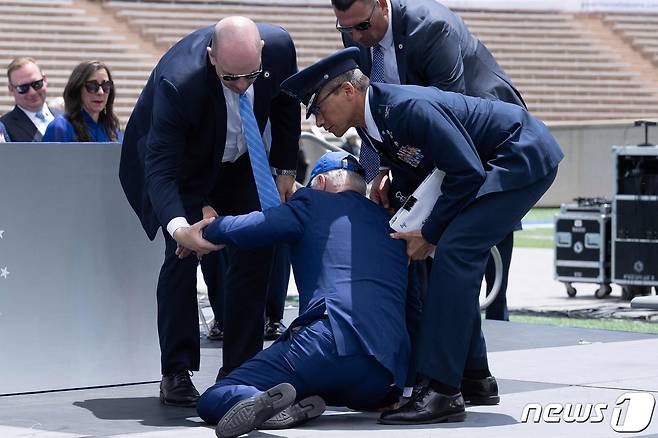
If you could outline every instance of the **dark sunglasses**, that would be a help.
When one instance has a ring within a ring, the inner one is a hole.
[[[320,100],[316,102],[312,102],[309,107],[307,113],[316,116],[319,114],[322,103],[331,95],[337,90],[341,87],[342,83],[340,83],[337,85],[327,94]],[[312,100],[316,99],[314,97]]]
[[[19,94],[26,94],[31,86],[35,91],[39,90],[43,87],[44,81],[43,77],[42,79],[35,81],[31,83],[18,85],[12,85],[12,86],[16,91]]]
[[[105,94],[109,93],[113,88],[113,81],[107,80],[109,81],[104,81],[100,83],[94,80],[85,81],[84,85],[85,89],[90,93],[97,93],[101,88]]]
[[[374,11],[379,1],[375,1],[371,10],[369,17],[364,21],[352,26],[341,26],[336,18],[336,22],[335,26],[338,31],[342,33],[349,34],[355,30],[360,31],[364,31],[370,28],[372,24],[371,22]]]
[[[243,74],[227,74],[221,75],[222,80],[229,82],[234,81],[236,81],[242,78],[245,78],[250,80],[255,79],[262,73],[262,62],[258,70],[249,73]]]

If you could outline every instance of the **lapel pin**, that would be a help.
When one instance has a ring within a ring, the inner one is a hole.
[[[268,78],[270,77],[270,73],[269,71],[265,71],[263,74],[264,78]]]

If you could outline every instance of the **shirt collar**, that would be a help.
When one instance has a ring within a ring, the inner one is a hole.
[[[366,92],[365,105],[365,113],[364,115],[367,134],[372,138],[377,141],[382,142],[382,137],[380,136],[378,128],[375,122],[370,109],[370,104],[369,100],[371,87],[368,87]]]
[[[31,111],[20,106],[18,106],[25,114],[31,117],[36,117],[36,113],[38,112],[42,112],[43,114],[47,116],[50,112],[46,104],[47,103],[44,103],[41,109],[37,111]]]

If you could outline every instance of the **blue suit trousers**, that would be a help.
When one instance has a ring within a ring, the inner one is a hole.
[[[297,401],[315,394],[321,396],[327,404],[337,406],[346,406],[356,409],[368,409],[382,406],[392,388],[392,375],[372,356],[364,354],[360,355],[341,356],[337,354],[333,333],[328,319],[324,318],[312,322],[308,325],[295,327],[287,331],[283,337],[268,348],[262,351],[213,385],[198,399],[197,408],[199,416],[209,424],[216,424],[229,409],[241,400],[251,397],[278,384],[286,382],[296,387]]]
[[[489,255],[490,248],[512,232],[521,219],[536,203],[551,185],[557,173],[556,169],[545,177],[521,189],[490,193],[477,199],[458,214],[447,227],[438,242],[430,275],[427,298],[423,307],[419,344],[416,361],[418,372],[435,380],[459,389],[464,370],[488,370],[485,341],[481,328],[481,319],[479,305],[479,292]]]

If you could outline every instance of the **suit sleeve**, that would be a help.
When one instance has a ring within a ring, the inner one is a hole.
[[[304,233],[305,224],[309,222],[310,210],[310,198],[302,188],[287,202],[276,207],[268,209],[264,212],[258,211],[243,215],[235,216],[223,216],[218,218],[205,228],[203,235],[205,239],[216,244],[230,244],[242,248],[249,248],[283,242],[292,243],[298,240]]]
[[[176,87],[166,79],[162,79],[156,88],[154,98],[152,120],[152,124],[147,140],[145,158],[145,178],[147,190],[156,215],[161,224],[166,225],[175,217],[185,217],[186,215],[178,189],[177,178],[179,174],[183,158],[185,141],[185,119],[180,112],[183,108]]]
[[[299,146],[299,140],[301,132],[301,108],[299,102],[280,90],[271,103],[269,114],[271,123],[272,143],[270,154],[270,165],[279,169],[295,170],[297,166],[297,157]],[[297,72],[296,50],[293,42],[287,32],[281,43],[281,53],[287,56],[281,56],[282,70],[282,79],[287,78]]]
[[[397,131],[410,140],[410,144],[420,146],[424,153],[429,156],[434,165],[446,173],[442,185],[442,194],[438,199],[429,217],[422,228],[422,235],[429,243],[436,244],[445,229],[465,205],[474,199],[486,176],[485,171],[475,147],[469,137],[463,132],[463,128],[454,123],[442,109],[434,106],[428,102],[411,101],[398,107],[396,113]]]
[[[447,23],[443,21],[434,21],[428,20],[424,23],[425,29],[424,38],[427,42],[421,55],[416,58],[420,60],[426,81],[424,85],[429,86],[434,86],[442,90],[461,93],[465,93],[466,89],[463,60],[461,52],[461,45],[458,33]]]

